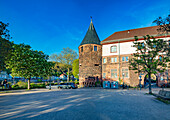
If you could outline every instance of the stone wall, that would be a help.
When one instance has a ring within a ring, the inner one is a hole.
[[[82,84],[85,80],[86,78],[91,77],[97,77],[97,75],[99,79],[101,79],[102,71],[102,47],[101,45],[93,44],[87,44],[79,46],[79,76],[80,86],[82,86]],[[97,46],[97,51],[94,51],[94,46]],[[81,52],[81,47],[83,47],[83,52]]]

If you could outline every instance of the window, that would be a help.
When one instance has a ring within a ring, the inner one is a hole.
[[[94,64],[94,66],[99,66],[99,64]]]
[[[106,78],[106,73],[103,73],[103,78]]]
[[[117,46],[111,46],[110,51],[112,53],[117,52]]]
[[[111,78],[117,78],[117,69],[111,69]]]
[[[94,46],[94,51],[97,51],[97,46]]]
[[[129,77],[128,73],[128,69],[122,69],[122,77],[126,77],[127,79]],[[124,76],[123,75],[124,72]]]
[[[162,56],[159,56],[159,60],[162,61]]]
[[[129,59],[129,57],[127,55],[126,57],[122,57],[122,62],[130,60]]]
[[[130,60],[129,59],[128,55],[127,57],[126,55],[126,61]]]
[[[106,58],[103,58],[103,63],[106,63]]]
[[[125,57],[122,57],[122,61],[125,61]]]
[[[83,52],[83,47],[81,47],[81,52]]]
[[[117,62],[117,57],[113,57],[115,58],[111,58],[111,62],[114,63],[112,62]]]

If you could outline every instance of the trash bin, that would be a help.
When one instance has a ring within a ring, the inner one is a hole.
[[[110,88],[110,81],[104,81],[103,84],[103,88]]]
[[[111,88],[114,89],[118,89],[118,81],[115,81],[111,82]]]

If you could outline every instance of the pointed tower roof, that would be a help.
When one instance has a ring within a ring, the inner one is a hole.
[[[91,22],[87,32],[83,40],[80,45],[89,44],[99,44],[100,46],[100,40],[95,29],[91,18]]]

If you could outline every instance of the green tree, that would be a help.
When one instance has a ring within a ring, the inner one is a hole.
[[[145,36],[144,37],[144,41],[140,42],[139,40],[138,42],[138,37],[135,37],[135,41],[133,43],[135,44],[132,46],[136,48],[136,53],[133,53],[132,57],[129,63],[131,65],[129,66],[131,70],[136,70],[136,73],[144,73],[148,74],[149,80],[149,91],[150,95],[152,93],[151,86],[151,74],[157,74],[158,72],[161,73],[165,71],[167,66],[167,62],[169,62],[170,58],[168,57],[166,53],[167,53],[167,49],[169,46],[167,42],[162,39],[155,39],[154,37],[150,37],[149,35]],[[158,57],[160,58],[157,58]]]
[[[10,58],[11,54],[10,56],[12,49],[12,47],[13,43],[9,41],[11,38],[9,34],[9,30],[7,28],[9,24],[8,23],[6,24],[0,21],[0,71],[2,70],[6,70],[5,63],[6,60]]]
[[[14,48],[10,59],[6,62],[7,66],[11,69],[12,73],[11,75],[14,77],[15,76],[23,77],[27,79],[28,79],[28,89],[30,89],[30,81],[31,77],[46,77],[50,75],[51,75],[51,67],[53,66],[52,63],[47,62],[48,58],[48,55],[46,55],[41,51],[33,51],[29,45],[22,44],[16,45],[16,44],[12,47]]]
[[[155,20],[152,22],[155,23],[158,25],[158,29],[157,29],[159,33],[164,33],[168,34],[170,31],[170,14],[165,18],[159,17]]]
[[[72,66],[73,74],[75,78],[79,79],[79,74],[78,76],[79,72],[79,59],[75,59],[73,62]]]
[[[61,63],[67,67],[68,71],[68,77],[67,81],[69,82],[70,68],[72,68],[72,64],[75,59],[77,59],[78,56],[76,52],[68,47],[67,48],[63,48],[63,52],[62,50],[60,54],[52,54],[50,57],[50,59],[56,62],[57,62]]]
[[[65,64],[58,62],[54,62],[55,64],[53,68],[54,73],[53,74],[53,75],[57,76],[61,76],[60,75],[67,72],[67,66]]]

